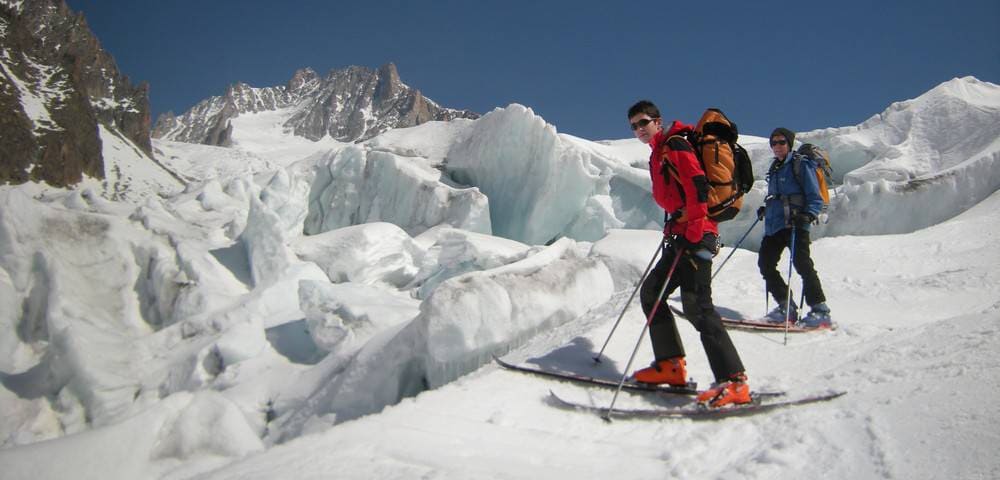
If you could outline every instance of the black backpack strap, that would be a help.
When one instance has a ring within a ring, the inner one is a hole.
[[[661,171],[661,174],[667,174],[675,178],[679,183],[680,181],[679,172],[673,164],[668,160],[662,161],[663,169],[666,171]]]
[[[672,177],[678,185],[677,189],[680,194],[682,202],[686,202],[683,188],[681,184],[681,180],[678,169],[669,159],[662,160],[663,168],[661,172],[669,183],[668,177]],[[689,151],[694,153],[694,150],[690,143],[685,136],[677,134],[672,136],[665,140],[666,147],[674,151]]]
[[[802,155],[793,152],[792,157],[793,174],[804,196],[805,192],[804,185],[802,179]]]
[[[770,165],[768,169],[767,177],[769,177],[773,174],[777,172],[784,163],[784,161],[779,159],[775,158]]]
[[[685,151],[694,152],[694,145],[692,135],[675,134],[669,137],[666,141],[667,146],[673,151]]]

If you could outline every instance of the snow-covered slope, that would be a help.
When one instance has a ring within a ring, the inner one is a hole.
[[[167,166],[157,162],[155,157],[148,155],[116,130],[99,125],[105,167],[104,178],[101,182],[100,192],[107,199],[139,203],[147,196],[156,194],[171,195],[179,192],[184,184],[184,179]],[[86,188],[96,181],[88,178],[82,184],[82,188]]]
[[[184,191],[169,196],[147,195],[138,205],[107,200],[87,190],[38,192],[36,186],[0,187],[0,405],[0,461],[6,478],[520,478],[805,477],[908,478],[991,478],[1000,474],[1000,464],[990,452],[1000,424],[994,397],[1000,389],[1000,266],[997,192],[978,200],[960,188],[892,189],[896,181],[850,177],[838,191],[837,209],[853,206],[837,227],[871,234],[819,237],[811,247],[839,330],[790,338],[786,347],[776,335],[733,333],[754,388],[803,393],[845,388],[850,394],[828,404],[712,423],[654,421],[605,423],[585,414],[554,409],[544,401],[549,389],[603,406],[611,394],[536,379],[492,367],[491,356],[619,377],[644,323],[637,304],[631,305],[599,366],[592,362],[659,241],[659,214],[649,198],[646,147],[633,140],[594,142],[560,133],[528,108],[515,104],[475,120],[427,123],[357,144],[315,143],[274,133],[269,113],[240,116],[251,135],[229,150],[157,140],[157,160],[186,183]],[[722,311],[755,316],[766,309],[754,253],[739,249],[714,283],[715,300]],[[956,186],[974,171],[987,186],[999,176],[955,146],[937,173],[952,172]],[[689,351],[689,372],[704,385],[711,379],[695,330],[684,324],[680,331]],[[951,84],[907,104],[918,119],[937,94],[953,99],[962,89]],[[936,211],[943,204],[957,213],[926,228],[927,219],[907,212]],[[974,131],[961,110],[949,116],[934,110],[937,121]],[[913,134],[912,155],[923,155],[932,129]],[[664,401],[626,394],[620,406],[662,405]],[[748,135],[743,141],[758,153],[766,140]],[[917,162],[904,153],[897,170],[910,171]],[[750,224],[741,218],[725,225],[739,234]],[[639,363],[651,358],[646,339],[640,339]],[[898,217],[900,224],[880,226],[874,219]],[[996,151],[996,138],[972,149]]]
[[[965,77],[945,82],[916,99],[895,103],[883,112],[858,126],[807,132],[800,136],[802,141],[814,142],[828,147],[834,159],[834,166],[844,182],[831,206],[831,223],[820,231],[820,235],[903,233],[935,224],[952,217],[978,203],[1000,188],[1000,177],[994,173],[1000,163],[1000,86]],[[907,208],[915,204],[922,208]]]
[[[819,130],[801,134],[802,140],[828,143],[837,153],[838,171],[846,183],[853,184],[876,180],[896,182],[911,180],[950,169],[965,163],[972,157],[991,148],[1000,134],[1000,125],[996,120],[996,113],[1000,108],[1000,87],[971,77],[957,78],[941,84],[916,99],[894,103],[883,112],[857,126]]]

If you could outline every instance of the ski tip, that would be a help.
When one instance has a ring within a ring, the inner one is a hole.
[[[840,390],[838,391],[834,390],[830,390],[826,395],[831,399],[839,398],[840,397],[845,395],[849,392],[845,390]]]

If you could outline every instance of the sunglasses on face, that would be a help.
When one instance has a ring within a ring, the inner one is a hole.
[[[770,142],[770,146],[782,145],[783,146],[787,144],[787,141],[785,140],[771,140]]]
[[[631,129],[634,131],[640,128],[644,128],[645,127],[652,122],[656,120],[655,119],[651,119],[647,118],[648,119],[643,119],[638,121],[634,123],[630,123]]]

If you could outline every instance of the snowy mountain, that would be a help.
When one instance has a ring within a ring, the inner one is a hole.
[[[800,134],[829,148],[840,176],[830,221],[810,245],[839,329],[790,337],[733,332],[754,388],[800,395],[836,389],[850,393],[830,403],[717,422],[625,421],[606,424],[594,416],[552,408],[545,399],[550,389],[583,402],[606,406],[612,393],[523,376],[491,365],[493,353],[524,363],[619,379],[645,319],[633,302],[598,365],[592,361],[660,240],[660,213],[650,200],[646,146],[633,139],[597,142],[566,135],[522,104],[499,108],[475,120],[462,118],[394,129],[359,143],[309,139],[285,130],[291,108],[249,110],[231,118],[231,148],[154,139],[155,160],[184,180],[184,191],[161,195],[149,184],[141,202],[111,201],[91,189],[37,191],[38,185],[0,186],[0,409],[0,460],[4,479],[108,478],[714,478],[993,478],[1000,474],[992,440],[1000,430],[1000,366],[1000,270],[997,160],[1000,87],[968,77],[947,82],[918,98],[898,103],[861,125]],[[755,253],[759,226],[712,284],[716,303],[723,312],[754,317],[766,309]],[[680,321],[691,375],[704,386],[712,379],[694,329]],[[766,138],[745,136],[759,174],[767,168]],[[664,407],[671,400],[623,393],[622,407]],[[728,245],[751,225],[748,212],[722,226]],[[648,343],[642,339],[638,362],[651,360]],[[751,211],[763,194],[761,181],[748,201]],[[122,163],[124,176],[147,166]]]
[[[323,78],[310,68],[298,70],[286,85],[260,88],[238,83],[230,87],[223,96],[204,100],[179,117],[167,112],[159,117],[153,130],[153,137],[167,140],[229,147],[233,141],[234,118],[250,113],[280,112],[280,129],[314,141],[327,137],[343,142],[352,142],[371,138],[392,128],[410,127],[434,120],[443,121],[459,118],[478,118],[475,113],[441,107],[401,81],[395,65],[390,63],[375,70],[354,66],[329,71]]]
[[[146,85],[133,86],[119,71],[112,57],[102,49],[81,15],[73,13],[62,0],[13,1],[3,0],[0,4],[0,123],[4,133],[0,138],[0,182],[22,183],[28,181],[44,182],[52,186],[63,187],[86,182],[108,198],[130,198],[133,185],[146,192],[153,189],[168,191],[179,187],[179,182],[155,164],[151,157],[149,105]]]

